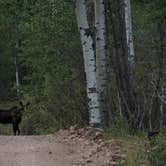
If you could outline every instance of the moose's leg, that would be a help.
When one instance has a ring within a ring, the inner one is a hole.
[[[20,131],[18,123],[17,126],[18,135],[20,135]]]
[[[20,131],[19,126],[16,122],[16,124],[13,125],[15,125],[15,129],[16,135],[20,135]]]
[[[15,137],[16,135],[17,129],[17,125],[13,123],[13,130]]]

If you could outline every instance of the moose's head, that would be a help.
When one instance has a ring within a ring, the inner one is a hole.
[[[24,105],[23,101],[20,101],[19,103],[21,107],[20,110],[21,111],[27,111],[27,107],[31,104],[28,102],[25,104]]]

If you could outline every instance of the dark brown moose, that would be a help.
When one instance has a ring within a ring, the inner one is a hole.
[[[5,124],[11,124],[13,125],[13,129],[14,135],[20,135],[20,132],[19,125],[22,119],[22,115],[24,111],[26,111],[27,106],[31,103],[28,102],[28,103],[24,105],[23,102],[20,102],[20,106],[18,107],[19,106],[15,106],[9,109],[0,109],[0,123]]]

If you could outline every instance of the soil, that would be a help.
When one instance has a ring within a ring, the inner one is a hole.
[[[103,133],[95,129],[89,127],[80,129],[76,129],[76,127],[72,127],[68,130],[61,130],[55,133],[49,135],[43,136],[0,136],[0,166],[114,166],[119,165],[120,161],[124,160],[125,156],[121,154],[120,148],[120,144],[117,140],[113,140],[105,141],[103,138]]]

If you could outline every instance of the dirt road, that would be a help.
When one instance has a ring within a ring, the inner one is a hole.
[[[85,131],[80,132],[63,130],[51,135],[43,136],[0,136],[0,166],[86,166],[109,166],[118,165],[120,158],[119,147],[115,141],[109,143],[105,143],[99,138],[97,142],[88,138],[85,132]]]

